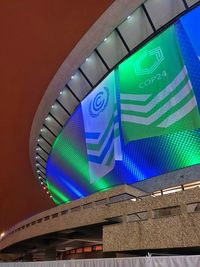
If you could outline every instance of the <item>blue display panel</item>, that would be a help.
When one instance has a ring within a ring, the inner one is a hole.
[[[199,59],[200,60],[200,21],[199,16],[200,18],[200,8],[196,8],[191,12],[187,14],[181,18],[179,23],[181,23],[185,32],[195,51],[195,52]]]
[[[132,141],[125,145],[122,140],[122,160],[116,160],[113,169],[104,176],[91,182],[86,143],[83,116],[81,107],[80,105],[65,126],[53,145],[47,164],[47,178],[49,190],[54,199],[55,203],[59,204],[87,196],[98,191],[102,191],[117,185],[124,184],[130,184],[182,168],[194,165],[200,163],[200,129],[185,131],[154,137]],[[200,8],[196,8],[191,12],[182,17],[175,25],[176,37],[178,41],[184,62],[186,66],[199,107],[200,99],[200,82],[199,75],[200,71],[199,50],[199,38],[194,30],[193,22],[195,19],[195,25],[200,25]]]

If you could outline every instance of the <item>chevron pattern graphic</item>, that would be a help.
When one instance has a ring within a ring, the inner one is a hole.
[[[195,129],[200,127],[200,118],[196,98],[193,91],[193,87],[189,78],[188,72],[183,59],[177,39],[174,26],[172,26],[165,31],[134,54],[119,66],[120,96],[121,118],[122,132],[124,137],[125,143],[135,140],[157,136],[174,133],[191,129]]]
[[[115,116],[112,116],[106,128],[104,133],[86,133],[86,142],[88,157],[88,161],[99,164],[104,164],[102,165],[110,166],[111,165],[113,160],[114,160],[114,140],[118,138],[119,136],[119,125],[118,120],[117,113],[115,110]]]
[[[181,119],[194,109],[197,105],[196,100],[193,94],[191,82],[189,80],[186,68],[184,67],[181,71],[171,83],[165,88],[159,92],[156,96],[146,95],[141,95],[123,94],[121,97],[121,111],[122,115],[121,117],[122,121],[146,125],[154,124],[157,128],[158,127],[166,128],[170,126],[174,123]],[[136,104],[139,100],[141,104]],[[135,102],[134,97],[136,100]]]
[[[103,177],[105,175],[113,169],[115,164],[115,160],[121,160],[121,146],[120,137],[119,122],[118,107],[116,97],[116,92],[115,73],[114,71],[83,101],[82,105],[85,133],[85,137],[87,152],[87,157],[89,166],[90,176],[90,182],[93,183],[99,178]]]

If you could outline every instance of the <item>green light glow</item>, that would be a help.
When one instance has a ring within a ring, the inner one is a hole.
[[[106,140],[108,134],[113,126],[113,117],[107,125],[106,130],[100,142],[86,145],[86,137],[83,119],[84,111],[80,105],[66,124],[54,142],[46,164],[47,186],[53,200],[57,205],[81,198],[97,192],[106,191],[117,185],[126,184],[132,184],[139,181],[200,163],[200,117],[196,103],[193,109],[187,111],[185,107],[195,97],[190,81],[196,74],[198,78],[199,69],[191,62],[193,75],[186,71],[184,66],[188,67],[180,47],[176,34],[174,25],[153,39],[135,53],[119,64],[116,70],[116,81],[119,92],[115,109],[120,111],[120,129],[114,130],[114,136],[122,136],[123,161],[116,161],[113,171],[101,178],[95,177],[90,173],[87,155],[87,149],[94,150],[98,152]],[[113,149],[106,159],[105,164],[110,165],[113,159]],[[199,89],[199,84],[195,87]],[[184,109],[186,113],[181,113]]]
[[[60,205],[62,203],[56,199],[56,198],[52,196],[52,198],[56,205]]]
[[[175,163],[175,166],[182,166],[182,167],[195,165],[200,163],[200,155],[199,138],[197,130],[195,131],[189,131],[177,133],[176,135],[170,135],[166,136],[165,142],[166,142],[168,149],[169,153],[171,154],[171,158],[173,158]]]
[[[61,192],[50,183],[48,181],[47,186],[48,184],[48,188],[52,195],[52,197],[56,204],[65,203],[70,202],[70,199],[67,197]]]
[[[184,63],[178,42],[176,38],[175,30],[174,26],[172,26],[152,40],[141,49],[119,65],[120,94],[123,96],[121,104],[121,118],[123,135],[126,143],[135,140],[175,133],[182,131],[195,129],[200,127],[200,118],[197,105],[192,106],[194,94],[187,71],[185,70]],[[134,100],[136,95],[142,100],[138,104],[138,99]]]
[[[67,163],[74,167],[79,174],[80,175],[85,179],[88,181],[90,181],[89,170],[87,159],[81,154],[76,146],[71,142],[67,142],[66,145],[67,145],[69,150],[70,150],[70,155],[76,155],[75,161],[71,156],[66,157],[66,153],[63,151],[61,154],[61,155],[66,162]],[[105,181],[102,179],[100,179],[94,183],[93,186],[96,188],[94,189],[100,190],[104,188],[109,186],[109,184]],[[81,168],[79,167],[80,165],[81,167]]]
[[[63,138],[63,136],[59,135],[53,145],[52,150],[54,154],[58,161],[61,161],[64,166],[69,166],[73,169],[84,179],[86,185],[87,184],[88,184],[97,191],[102,191],[111,186],[107,180],[106,177],[97,179],[94,183],[90,184],[90,181],[89,168],[88,164],[87,159],[81,152],[80,154],[80,149],[73,143],[71,139],[67,138]],[[49,190],[52,194],[56,194],[61,200],[67,202],[63,198],[64,196],[59,195],[55,188],[51,185],[49,188]],[[68,198],[67,201],[70,201]]]

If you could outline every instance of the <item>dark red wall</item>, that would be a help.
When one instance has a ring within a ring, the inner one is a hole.
[[[83,0],[74,1],[64,0],[1,0],[0,5],[0,75],[1,102],[0,106],[1,122],[1,128],[0,132],[1,136],[1,146],[0,161],[1,165],[0,182],[0,233],[15,223],[36,213],[54,206],[52,202],[36,180],[33,175],[29,160],[29,153],[28,148],[30,131],[33,118],[42,96],[53,76],[67,55],[83,35],[110,4],[112,0]]]

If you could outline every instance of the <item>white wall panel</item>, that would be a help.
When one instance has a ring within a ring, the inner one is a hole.
[[[49,130],[44,127],[43,127],[41,132],[40,130],[41,135],[45,137],[50,143],[53,143],[55,139],[55,137]],[[51,127],[50,130],[52,131]],[[46,121],[45,124],[47,124]]]
[[[41,184],[41,182],[45,184],[44,185],[46,184],[46,175],[40,172],[39,174],[37,171],[37,174],[38,180],[40,176],[42,178],[40,182]]]
[[[154,256],[142,257],[122,258],[94,259],[76,260],[54,261],[44,261],[31,263],[31,262],[6,263],[0,263],[0,267],[117,267],[115,266],[122,267],[151,267],[155,266],[166,267],[200,267],[200,255],[194,256],[183,256],[160,256],[152,257]]]
[[[44,160],[40,157],[37,159],[37,162],[41,164],[41,165],[46,167],[46,161]],[[40,155],[39,152],[38,155]],[[37,164],[37,163],[36,162],[36,164]]]
[[[185,10],[185,8],[182,0],[147,0],[149,1],[145,2],[145,6],[153,22],[153,23],[157,30],[158,29],[183,11]]]
[[[47,141],[45,141],[40,137],[37,139],[40,141],[37,142],[40,146],[44,148],[46,152],[47,151],[49,153],[51,149],[51,147],[45,142]]]
[[[106,67],[104,65],[96,53],[95,51],[91,56],[86,59],[86,60],[81,66],[82,71],[84,72],[93,85],[94,85],[104,76],[107,71]]]
[[[36,150],[38,154],[42,156],[42,159],[43,157],[46,161],[48,159],[48,155],[40,148],[39,148]]]
[[[187,0],[188,5],[191,6],[197,3],[198,2],[200,1],[198,0]]]
[[[69,86],[78,97],[81,101],[84,98],[87,93],[91,90],[91,86],[90,85],[87,81],[78,70],[72,77],[68,83]]]
[[[59,96],[58,99],[67,110],[71,114],[74,110],[78,104],[79,103],[76,98],[72,95],[70,91],[66,88],[65,91],[64,89],[62,95]]]
[[[45,120],[45,123],[47,126],[49,128],[53,131],[55,135],[58,135],[60,132],[62,128],[61,127],[57,122],[55,119],[50,116],[48,120]],[[46,136],[42,134],[44,137]]]
[[[97,48],[103,58],[109,67],[111,68],[119,62],[128,52],[122,42],[117,33],[115,31],[109,35]]]
[[[45,174],[46,173],[46,169],[41,165],[36,167],[38,168],[37,169],[41,171],[41,172]]]
[[[53,106],[55,107],[51,110],[52,116],[53,114],[55,118],[56,117],[61,124],[64,125],[67,120],[69,117],[69,116],[61,106],[57,103],[56,102]]]
[[[131,50],[134,48],[143,41],[150,35],[153,33],[152,27],[151,26],[142,8],[140,7],[125,20],[118,28],[123,37]]]

